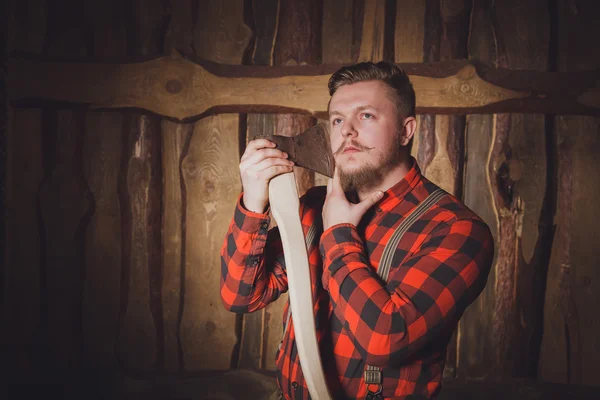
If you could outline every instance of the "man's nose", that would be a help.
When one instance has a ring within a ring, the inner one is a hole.
[[[353,123],[349,120],[345,121],[344,122],[342,128],[342,132],[341,132],[343,137],[353,137],[357,136],[357,132]]]

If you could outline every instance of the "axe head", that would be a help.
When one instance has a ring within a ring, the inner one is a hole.
[[[335,162],[330,146],[329,131],[329,126],[328,122],[322,122],[292,137],[288,137],[279,135],[266,135],[256,137],[265,138],[275,143],[278,149],[288,153],[290,159],[298,166],[303,167],[318,173],[329,177],[333,177]]]

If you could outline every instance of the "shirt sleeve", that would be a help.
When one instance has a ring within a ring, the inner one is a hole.
[[[354,226],[349,224],[340,224],[328,229],[321,238],[321,253],[324,258],[323,286],[329,291],[336,316],[340,319],[367,364],[381,367],[401,363],[426,345],[452,329],[466,308],[479,294],[485,285],[493,257],[493,240],[488,226],[479,219],[454,219],[439,224],[416,252],[399,266],[392,266],[388,283],[384,285],[370,265],[364,250],[364,245]]]
[[[222,302],[227,310],[238,313],[245,313],[259,310],[275,300],[288,289],[286,273],[283,258],[283,252],[278,228],[268,229],[270,220],[268,214],[259,214],[246,210],[241,203],[242,195],[239,196],[236,208],[221,250],[221,269],[220,292]]]

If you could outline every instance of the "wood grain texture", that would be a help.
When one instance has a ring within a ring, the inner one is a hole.
[[[161,185],[162,179],[160,118],[137,112],[126,112],[125,117],[126,130],[124,134],[125,143],[121,168],[119,189],[122,209],[122,273],[120,323],[117,348],[118,356],[125,368],[137,371],[162,371],[164,367],[164,329],[161,292],[162,272]],[[162,55],[164,11],[163,4],[160,0],[144,1],[135,0],[127,5],[128,31],[127,52],[130,57],[149,57]]]
[[[464,203],[483,219],[489,227],[496,243],[498,243],[498,216],[495,207],[491,181],[492,171],[490,157],[495,138],[495,115],[468,115],[466,123],[466,138],[465,142],[466,152],[464,186]],[[457,354],[456,377],[460,378],[469,377],[485,379],[491,377],[496,363],[492,325],[495,302],[495,285],[496,279],[494,258],[493,265],[486,286],[475,302],[468,308],[460,320],[457,332]],[[492,0],[473,3],[469,44],[469,58],[493,64],[496,58],[496,46],[492,16]]]
[[[492,156],[494,195],[499,217],[499,237],[496,271],[496,301],[494,315],[494,346],[497,356],[498,372],[508,376],[535,377],[537,368],[537,357],[542,326],[543,294],[543,279],[547,261],[548,233],[541,215],[546,193],[546,130],[544,118],[538,115],[503,114],[496,117],[496,135]],[[547,70],[549,42],[550,18],[547,2],[532,0],[524,2],[504,2],[495,4],[495,17],[497,21],[498,61],[500,67],[519,69]],[[535,20],[529,17],[536,14]]]
[[[328,64],[347,65],[352,63],[353,59],[353,40],[355,32],[353,11],[356,11],[358,4],[353,1],[325,0],[323,4],[322,41],[322,59],[324,64]],[[315,173],[314,182],[315,186],[326,186],[328,182],[329,178],[323,175]],[[316,121],[317,123],[328,121],[328,116],[326,115]]]
[[[396,15],[394,39],[394,62],[398,64],[401,63],[422,63],[424,59],[425,4],[425,2],[418,0],[398,0],[396,3]],[[421,115],[416,115],[417,125],[417,129],[413,137],[411,147],[411,155],[416,158],[418,157],[421,137],[421,132],[419,128],[423,126],[421,122]]]
[[[462,198],[462,189],[465,119],[461,116],[443,116],[437,115],[434,120],[425,124],[422,137],[423,148],[416,153],[425,164],[421,166],[426,176],[441,187],[459,198]],[[470,12],[470,3],[463,0],[443,1],[439,4],[427,3],[427,14],[425,52],[428,61],[443,61],[464,58],[466,54]],[[432,116],[423,116],[425,120],[433,118]]]
[[[205,59],[212,60],[225,64],[241,64],[243,55],[248,45],[252,32],[243,22],[243,0],[208,0],[203,2],[198,12],[198,18],[195,26],[194,41],[194,46],[197,55]]]
[[[165,11],[165,2],[158,0],[132,0],[125,5],[128,22],[128,32],[127,48],[130,56],[147,58],[159,56],[165,53],[162,52],[164,40],[165,28],[167,21],[167,15]]]
[[[384,32],[385,24],[385,0],[364,0],[364,16],[362,28],[362,37],[358,59],[358,62],[369,61],[377,62],[383,60],[384,54],[384,40],[385,36]]]
[[[6,242],[2,243],[5,265],[3,272],[1,326],[10,328],[0,330],[2,360],[0,364],[9,377],[29,370],[35,365],[40,363],[45,355],[42,351],[40,263],[41,254],[37,204],[36,198],[40,183],[44,175],[44,168],[42,158],[42,114],[40,110],[30,109],[22,109],[16,110],[9,107],[7,111],[7,149],[6,208],[11,211],[6,214]],[[12,3],[7,42],[7,52],[19,51],[35,54],[41,54],[45,38],[46,16],[46,1],[23,1]]]
[[[163,275],[161,285],[164,326],[165,372],[174,373],[183,371],[183,350],[181,340],[181,322],[183,317],[184,303],[185,255],[184,240],[186,235],[185,220],[186,197],[181,170],[182,157],[187,151],[193,130],[193,124],[184,124],[163,120],[161,124],[162,156],[161,165],[163,177],[162,194],[162,212],[163,250],[162,259]],[[175,49],[186,56],[194,56],[194,5],[191,0],[171,2],[169,24],[165,36],[164,51],[169,52]]]
[[[123,142],[123,115],[118,113],[88,113],[85,118],[85,128],[83,150],[83,165],[84,175],[91,194],[93,211],[85,236],[85,269],[83,299],[82,325],[84,340],[83,356],[85,365],[90,368],[109,369],[116,365],[115,349],[120,303],[121,268],[121,211],[118,194],[118,181]]]
[[[242,368],[267,368],[275,371],[275,361],[274,352],[277,348],[281,339],[280,328],[282,310],[282,304],[281,300],[259,311],[243,315],[238,366]],[[252,52],[251,65],[272,65],[275,42],[279,25],[280,0],[274,0],[268,1],[256,0],[252,2],[252,24],[256,33],[256,38]],[[248,114],[246,121],[245,143],[259,135],[275,134],[275,114]]]
[[[323,0],[322,33],[321,37],[322,45],[322,60],[323,64],[350,64],[352,60],[353,30],[353,17],[354,1],[340,0]]]
[[[182,124],[164,120],[161,124],[162,156],[163,186],[163,211],[162,215],[163,245],[164,250],[162,255],[163,267],[162,295],[165,338],[165,370],[171,372],[182,371],[183,365],[180,331],[181,318],[183,307],[182,297],[183,281],[184,277],[182,251],[184,229],[183,224],[183,196],[181,170],[181,164],[184,147],[191,135],[193,127],[191,124]]]
[[[41,62],[16,57],[9,60],[8,67],[11,78],[8,84],[9,99],[12,104],[27,105],[55,102],[76,103],[95,108],[139,108],[179,120],[197,118],[210,114],[228,112],[296,112],[313,114],[320,118],[325,115],[328,101],[327,82],[330,76],[322,73],[334,72],[337,66],[302,66],[258,67],[220,65],[203,61],[204,67],[175,54],[140,63],[116,64]],[[600,69],[578,74],[504,70],[472,65],[464,60],[430,64],[401,64],[409,75],[417,94],[417,113],[457,114],[491,112],[518,112],[593,115],[600,116],[600,104],[596,103],[599,92],[596,87],[600,74]],[[585,97],[587,104],[580,102]]]
[[[121,273],[121,213],[118,191],[118,179],[123,147],[124,122],[122,113],[103,113],[89,112],[85,116],[85,122],[83,152],[83,163],[84,175],[93,200],[93,210],[88,227],[85,233],[85,264],[83,299],[82,326],[84,341],[83,356],[85,367],[109,370],[117,365],[115,350],[120,305]],[[126,31],[123,11],[117,1],[100,3],[96,1],[88,0],[85,4],[85,22],[90,28],[93,55],[99,59],[124,58],[126,53]]]
[[[424,24],[425,14],[425,2],[421,0],[396,0],[396,9],[395,38],[394,42],[395,48],[395,63],[414,63],[423,62],[423,54],[424,34],[425,28]]]
[[[193,44],[194,40],[193,9],[193,0],[178,0],[170,2],[170,18],[165,35],[163,50],[164,54],[169,54],[175,50],[187,56],[194,55],[194,49]]]
[[[594,199],[600,191],[597,180],[598,164],[600,121],[596,118],[562,116],[555,119],[558,172],[555,221],[557,229],[548,272],[544,314],[544,333],[539,363],[539,378],[555,382],[599,385],[594,372],[598,361],[598,334],[600,327],[595,317],[596,311],[592,305],[598,304],[598,283],[600,279],[596,264],[599,229],[594,223]],[[586,37],[598,34],[600,28],[593,15],[597,15],[597,3],[592,1],[567,2],[559,0],[555,14],[558,25],[557,35],[558,49],[557,66],[560,71],[580,71],[600,66],[600,59],[597,52],[588,52],[581,41]]]
[[[423,50],[423,62],[435,62],[439,61],[439,45],[441,37],[440,31],[441,25],[441,20],[440,1],[428,0],[425,3],[425,12]],[[426,175],[427,168],[433,159],[437,150],[436,147],[436,124],[435,115],[429,114],[423,114],[420,119],[418,128],[419,142],[416,151],[416,158],[422,172]],[[409,76],[415,90],[417,103],[421,97],[415,86],[413,79]]]
[[[273,65],[273,55],[279,23],[280,0],[252,0],[252,16],[256,39],[252,53],[252,64],[269,66]]]
[[[160,183],[157,179],[160,145],[160,122],[157,118],[138,114],[126,115],[125,141],[119,183],[122,231],[122,280],[120,324],[117,348],[119,358],[127,369],[142,371],[152,371],[160,365],[158,350],[161,346],[162,337],[157,337],[156,313],[153,309],[152,298],[157,294],[151,294],[153,276],[151,270],[161,263],[160,253],[156,254],[156,249],[160,250],[160,238],[156,237],[160,219],[156,220],[155,210],[160,200]]]
[[[286,66],[295,65],[302,65],[306,64],[313,65],[319,64],[321,60],[320,44],[321,45],[320,27],[322,15],[322,0],[303,0],[305,1],[287,2],[282,1],[280,5],[279,18],[279,25],[278,32],[275,43],[274,56],[274,65],[282,65]]]
[[[219,299],[219,251],[231,217],[231,213],[240,191],[239,171],[235,160],[239,160],[238,141],[237,133],[239,128],[237,116],[215,116],[196,122],[188,153],[184,155],[181,167],[186,196],[185,279],[185,304],[181,334],[186,371],[192,371],[202,369],[226,369],[230,367],[229,357],[237,340],[235,333],[235,320],[234,315],[224,310]]]
[[[185,217],[184,258],[185,262],[184,305],[181,326],[181,343],[183,351],[184,370],[189,371],[208,369],[225,369],[232,366],[232,354],[238,343],[235,316],[224,309],[219,300],[220,261],[219,256],[222,241],[231,218],[231,214],[240,191],[239,170],[239,115],[219,115],[199,121],[195,124],[188,151],[184,153],[181,168],[185,198]],[[194,47],[199,57],[221,63],[240,64],[251,34],[243,20],[243,0],[225,2],[210,2],[198,10],[198,21],[194,41]],[[217,40],[218,44],[204,43]]]

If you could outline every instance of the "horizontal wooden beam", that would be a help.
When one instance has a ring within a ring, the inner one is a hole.
[[[91,108],[134,108],[146,110],[176,120],[198,119],[208,114],[226,112],[298,112],[325,118],[329,99],[327,84],[329,77],[340,65],[282,67],[239,66],[190,61],[175,52],[168,56],[135,63],[58,62],[12,57],[8,64],[8,90],[10,103],[16,107],[56,102],[87,106]],[[577,73],[556,73],[497,69],[464,60],[424,64],[398,64],[409,74],[417,95],[417,113],[456,114],[491,113],[524,113],[569,114],[600,116],[600,70]]]

